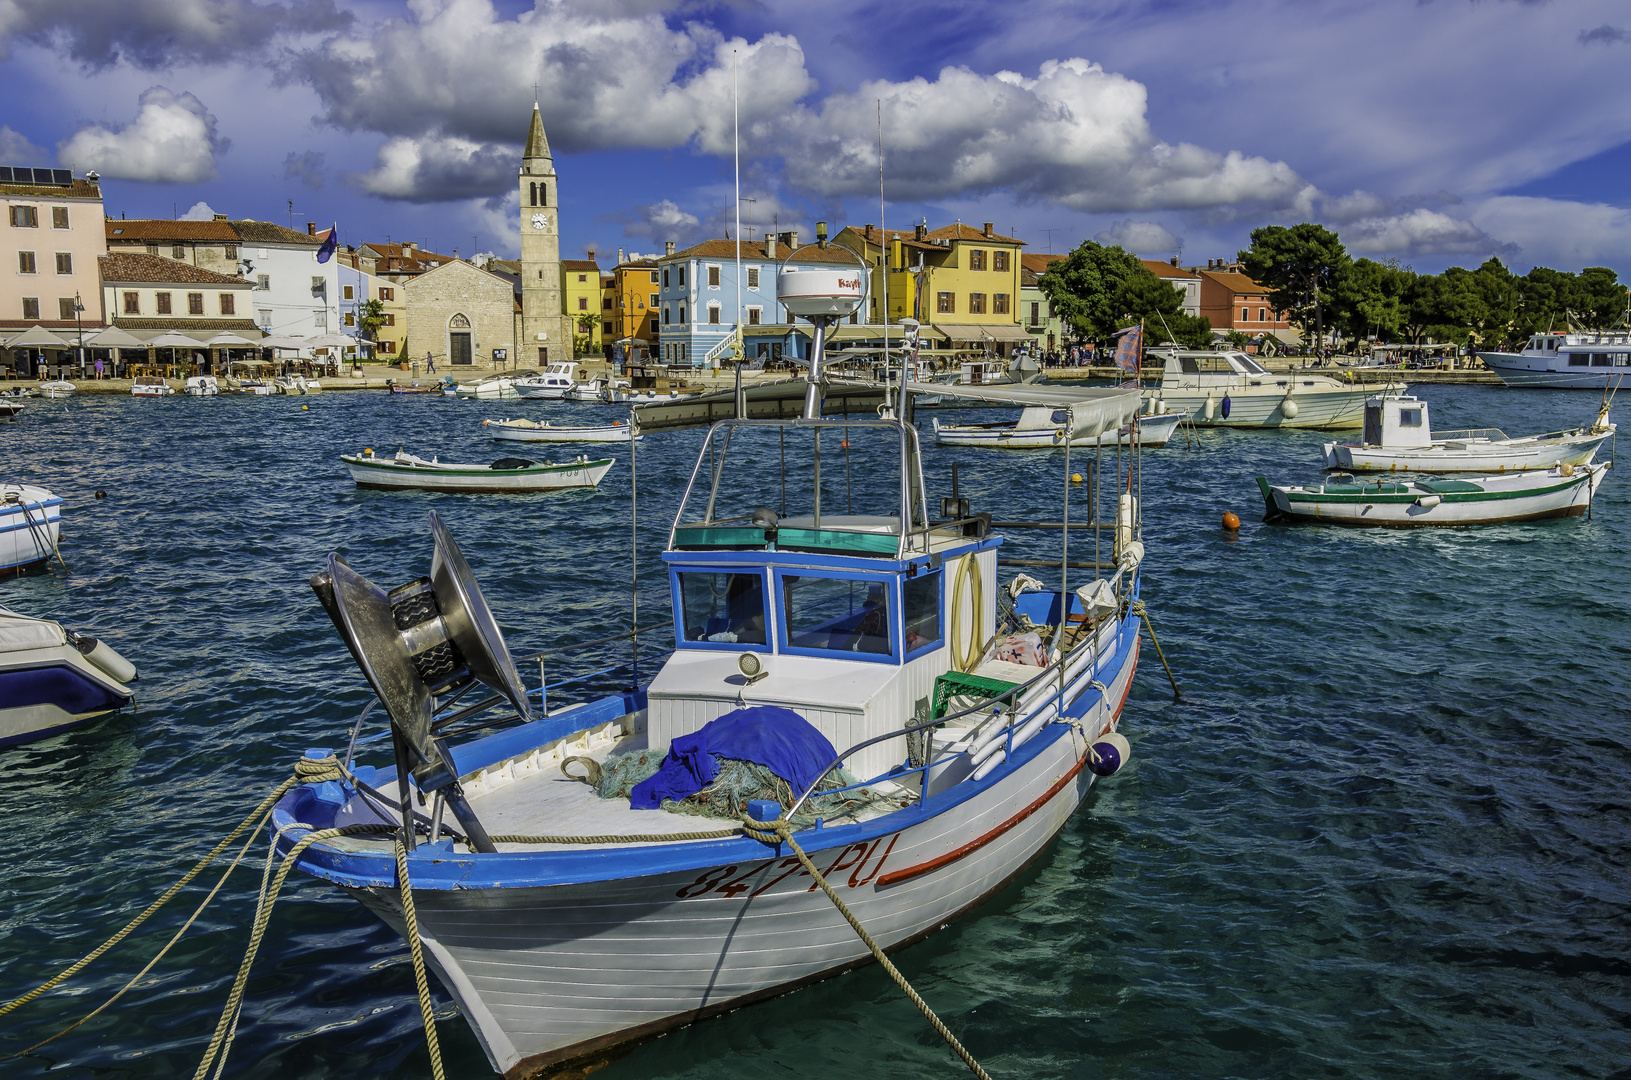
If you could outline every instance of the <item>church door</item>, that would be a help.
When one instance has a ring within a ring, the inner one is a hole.
[[[451,332],[450,337],[450,358],[452,363],[456,365],[470,365],[472,361],[472,341],[470,332]]]

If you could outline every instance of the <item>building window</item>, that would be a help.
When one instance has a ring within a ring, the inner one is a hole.
[[[1265,321],[1265,309],[1260,307],[1258,310],[1258,321],[1261,322]]]
[[[955,313],[954,293],[943,291],[937,294],[937,313]]]
[[[343,298],[347,300],[354,299],[354,287],[351,285],[346,285],[342,287],[343,289]]]
[[[378,287],[378,298],[382,301],[389,301],[394,300],[394,289],[386,287]]]
[[[257,325],[263,330],[271,330],[273,314],[271,309],[258,309],[256,314],[257,316]]]
[[[237,249],[236,245],[226,245],[224,248],[224,258],[229,261],[237,261]]]
[[[996,272],[1007,272],[1010,268],[1009,258],[1011,254],[1004,250],[998,250],[993,252],[993,270]]]
[[[709,287],[719,287],[720,283],[721,266],[710,264],[707,268],[707,282]]]
[[[658,284],[658,273],[655,271],[651,271],[650,275],[651,283],[654,284]],[[684,282],[683,269],[681,271],[681,278],[680,283],[683,287]]]
[[[529,184],[530,194],[530,205],[536,207],[538,204],[538,185],[534,182]]]
[[[746,288],[757,290],[760,285],[760,269],[757,267],[748,267],[746,270]]]
[[[380,340],[378,343],[377,353],[383,355],[394,354],[396,351],[396,342],[393,340]]]
[[[586,274],[578,274],[578,283],[586,283],[587,279]]]
[[[270,287],[270,279],[268,274],[257,274],[256,279],[255,290],[269,291]]]
[[[12,227],[37,227],[38,223],[37,216],[37,208],[33,206],[11,205],[9,209],[9,222]]]
[[[669,268],[664,268],[662,272],[662,285],[665,289],[670,286],[670,272]]]
[[[129,315],[136,315],[140,313],[139,300],[139,293],[135,291],[126,291],[123,295],[123,313]]]
[[[343,316],[343,325],[350,327],[356,325],[354,312],[346,311]],[[229,295],[223,293],[222,297],[223,305],[231,300]],[[224,310],[223,314],[229,313]]]
[[[162,315],[168,315],[172,313],[172,295],[168,292],[157,292],[155,295],[156,309],[156,313]]]
[[[612,323],[606,320],[603,324],[603,334],[610,335],[613,331]]]
[[[67,297],[65,298],[59,298],[59,319],[62,321],[72,321],[76,320],[76,302],[74,297]]]
[[[190,315],[204,315],[204,297],[202,293],[188,293],[188,311]]]
[[[19,273],[26,274],[31,274],[36,273],[36,260],[34,252],[24,251],[18,251],[18,259]]]
[[[322,296],[326,295],[326,278],[314,274],[311,278],[311,294],[314,296]]]
[[[992,309],[994,314],[1010,314],[1010,299],[1009,294],[1003,293],[993,293],[993,307]]]
[[[185,258],[186,254],[185,246],[180,244],[174,244],[172,247],[172,259],[181,260]]]
[[[235,315],[235,295],[226,291],[219,294],[219,310],[221,315],[226,316],[230,316]]]
[[[760,325],[762,317],[762,309],[759,307],[749,307],[747,310],[747,319],[748,325]]]
[[[58,229],[67,229],[70,227],[69,222],[69,211],[67,207],[60,206],[52,208],[52,214],[53,228]]]
[[[613,303],[611,297],[603,297],[603,310],[609,311],[613,309]]]
[[[650,321],[650,332],[653,334],[657,333],[659,329],[658,322],[655,318]]]
[[[383,316],[384,321],[382,325],[387,326],[395,326],[395,313],[385,313]]]
[[[60,275],[70,275],[73,273],[72,264],[72,257],[71,253],[63,252],[57,252],[55,256],[56,273]]]
[[[979,249],[971,249],[969,253],[969,269],[972,271],[984,271],[986,268],[986,251]]]
[[[968,314],[984,314],[986,310],[986,297],[984,293],[969,293]]]
[[[670,322],[670,311],[665,307],[662,312],[662,320],[665,325]]]
[[[654,293],[655,294],[650,294],[649,301],[649,306],[652,308],[656,308],[659,303],[659,295]]]
[[[1029,325],[1041,325],[1040,312],[1040,302],[1030,302],[1030,314]]]
[[[1249,309],[1243,308],[1241,310],[1241,321],[1249,321]]]
[[[686,309],[684,304],[680,304],[678,311],[678,322],[682,324],[686,323]]]
[[[22,318],[25,320],[36,321],[40,319],[40,310],[38,298],[23,297],[21,300],[22,308]]]
[[[318,329],[327,329],[327,310],[314,310],[312,314],[313,326]]]
[[[588,297],[578,297],[578,310],[583,311],[588,311]]]
[[[707,309],[708,315],[708,323],[712,325],[718,325],[720,322],[720,306],[717,304],[710,304]]]

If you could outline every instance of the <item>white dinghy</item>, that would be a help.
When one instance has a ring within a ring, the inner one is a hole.
[[[1412,527],[1482,525],[1580,516],[1586,513],[1611,464],[1606,462],[1577,467],[1564,465],[1552,470],[1445,479],[1432,477],[1355,482],[1350,476],[1315,485],[1271,485],[1264,476],[1257,479],[1265,504],[1265,522],[1286,524],[1313,523],[1368,527]]]
[[[528,493],[597,486],[613,464],[610,458],[595,460],[582,456],[573,461],[559,464],[548,462],[540,463],[518,458],[503,458],[489,465],[441,463],[435,458],[429,460],[401,451],[389,458],[376,457],[370,449],[358,455],[342,455],[341,459],[359,488],[386,489],[410,489],[448,493]]]
[[[1615,425],[1609,422],[1606,401],[1591,426],[1513,439],[1497,428],[1432,432],[1428,403],[1412,396],[1376,397],[1366,403],[1362,442],[1324,444],[1326,468],[1350,471],[1462,472],[1491,473],[1545,470],[1564,465],[1588,465],[1602,444],[1614,435]]]
[[[1098,775],[1114,773],[1129,752],[1116,728],[1138,659],[1141,558],[1137,498],[1117,484],[1114,544],[1092,563],[1110,571],[1073,592],[1068,529],[1061,530],[1060,588],[1004,590],[997,575],[1002,541],[958,499],[931,518],[907,394],[895,415],[865,419],[822,415],[824,321],[818,321],[804,414],[800,419],[719,421],[705,438],[665,546],[677,648],[648,686],[537,716],[466,561],[433,513],[430,576],[387,593],[335,556],[311,583],[390,718],[395,763],[379,769],[342,761],[343,780],[295,788],[276,806],[270,827],[304,872],[333,882],[424,949],[425,961],[456,1000],[497,1072],[516,1077],[597,1054],[845,972],[873,955],[811,879],[817,872],[884,950],[924,938],[1006,886],[1064,827]],[[1069,405],[1071,435],[1094,438],[1137,417],[1137,391],[1105,390]],[[841,291],[816,270],[784,272],[781,295],[801,315],[812,293]],[[783,489],[765,470],[786,443],[786,504],[768,509]],[[464,742],[456,734],[506,721],[513,727]],[[843,275],[858,300],[863,273]]]
[[[501,420],[484,420],[483,424],[488,430],[494,440],[534,442],[628,442],[632,439],[644,439],[644,435],[634,434],[636,428],[622,421],[599,425],[555,425],[547,421],[538,422],[527,419]]]
[[[24,484],[0,484],[0,578],[41,567],[56,554],[60,531],[63,500],[45,488]]]
[[[92,637],[70,631],[53,621],[34,618],[0,606],[0,748],[40,740],[131,703],[133,693],[127,684],[137,680],[136,669],[110,646]]]

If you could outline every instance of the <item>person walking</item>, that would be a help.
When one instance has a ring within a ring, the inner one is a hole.
[[[435,373],[434,360],[433,353],[427,351],[426,360],[426,374]]]

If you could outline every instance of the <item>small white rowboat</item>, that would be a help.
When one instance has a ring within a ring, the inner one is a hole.
[[[527,419],[484,420],[483,425],[488,428],[493,439],[504,441],[549,442],[628,442],[632,439],[644,440],[644,435],[632,434],[634,430],[629,424],[619,421],[602,425],[552,425],[549,421],[537,422]]]
[[[943,445],[1012,449],[1054,448],[1065,444],[1064,430],[1061,426],[1064,411],[1042,407],[1025,408],[1018,420],[986,424],[964,425],[941,424],[938,418],[933,420],[936,443]],[[1169,441],[1185,414],[1178,412],[1155,415],[1140,415],[1137,421],[1140,444],[1147,447],[1162,447]],[[1095,437],[1080,437],[1070,441],[1073,447],[1132,445],[1133,425],[1127,425],[1114,432],[1107,432]]]
[[[1567,465],[1551,470],[1451,479],[1384,480],[1360,483],[1349,481],[1306,486],[1272,485],[1262,476],[1257,481],[1264,499],[1266,523],[1312,523],[1381,527],[1451,526],[1503,523],[1585,515],[1611,463],[1604,462],[1576,468]]]
[[[359,456],[341,455],[358,488],[381,489],[409,489],[453,493],[527,493],[597,486],[613,464],[610,458],[591,460],[584,455],[568,463],[539,463],[517,458],[505,458],[489,465],[442,463],[435,459],[427,460],[400,451],[392,458],[377,458],[368,450]]]

